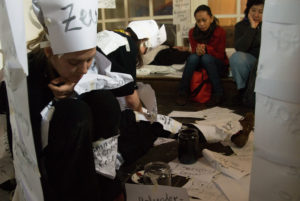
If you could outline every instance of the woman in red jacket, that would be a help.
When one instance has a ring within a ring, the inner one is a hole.
[[[225,52],[226,35],[225,30],[218,25],[218,21],[212,14],[211,10],[208,6],[204,5],[200,5],[194,12],[194,16],[196,21],[196,26],[189,31],[189,40],[191,48],[192,53],[187,60],[182,77],[180,85],[178,97],[176,101],[178,105],[185,105],[189,97],[190,87],[190,81],[192,77],[194,71],[200,68],[205,68],[208,74],[210,81],[212,84],[213,90],[211,98],[207,104],[209,106],[219,105],[222,101],[223,95],[223,88],[220,80],[220,76],[228,65],[228,59]]]

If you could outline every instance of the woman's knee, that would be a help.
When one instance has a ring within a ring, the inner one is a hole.
[[[96,90],[85,94],[81,97],[83,101],[85,101],[90,107],[93,119],[94,141],[101,137],[106,138],[111,137],[117,134],[121,117],[121,111],[119,103],[112,93],[107,90]]]
[[[57,117],[63,119],[65,119],[66,122],[63,123],[73,122],[76,122],[84,120],[90,117],[91,113],[89,106],[84,102],[78,99],[62,99],[55,103],[55,111],[53,117],[54,120],[56,116]]]
[[[229,59],[231,69],[232,68],[238,68],[238,67],[246,64],[247,62],[247,54],[249,53],[245,53],[243,52],[238,51],[234,53],[233,54]]]
[[[55,103],[55,110],[52,118],[50,122],[48,144],[48,148],[52,150],[55,153],[65,148],[62,147],[71,146],[76,146],[76,144],[81,143],[81,139],[91,138],[92,124],[91,112],[89,106],[81,100],[75,99],[64,99]]]
[[[199,56],[195,54],[191,54],[188,58],[187,61],[187,65],[192,64],[198,64],[199,60]]]

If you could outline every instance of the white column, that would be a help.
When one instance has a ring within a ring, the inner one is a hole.
[[[300,1],[296,0],[265,0],[261,45],[255,90],[256,94],[255,128],[254,147],[254,151],[250,189],[250,201],[293,201],[300,200],[300,99],[299,88],[300,82],[299,78],[300,72],[299,64],[300,48],[300,15],[298,11],[300,8]]]
[[[32,5],[32,0],[24,0],[24,13],[26,37],[26,41],[32,40],[32,39],[36,38],[41,30],[41,25],[40,28],[35,27],[32,22],[30,19],[31,18],[37,22],[38,24],[38,21],[36,17],[31,9]]]

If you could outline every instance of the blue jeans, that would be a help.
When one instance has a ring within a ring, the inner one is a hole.
[[[246,84],[251,70],[257,62],[257,58],[252,55],[248,53],[237,51],[231,56],[229,60],[230,62],[230,66],[232,73],[234,79],[237,85],[237,89],[242,89],[246,87]]]
[[[223,89],[220,78],[225,68],[225,67],[222,61],[208,54],[203,55],[199,56],[195,54],[191,54],[188,58],[185,66],[181,81],[179,91],[182,92],[186,92],[188,95],[190,91],[190,82],[193,74],[195,70],[202,68],[206,69],[209,79],[212,84],[213,91],[213,95],[217,95],[219,96],[223,95]]]

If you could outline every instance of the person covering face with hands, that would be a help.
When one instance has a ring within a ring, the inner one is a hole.
[[[97,0],[76,1],[72,0],[33,0],[33,10],[44,29],[37,38],[28,43],[28,47],[31,51],[28,55],[28,66],[29,74],[27,78],[29,107],[31,124],[44,195],[44,201],[80,201],[84,200],[95,201],[115,200],[121,192],[121,186],[112,178],[116,175],[105,175],[101,169],[96,171],[94,152],[96,144],[103,139],[111,139],[119,134],[119,122],[121,118],[121,113],[119,104],[115,97],[118,88],[134,80],[131,76],[118,73],[110,72],[111,62],[103,55],[96,51],[98,8]],[[0,96],[5,95],[5,83],[1,85]],[[116,158],[109,167],[115,171]],[[88,25],[86,17],[91,19]],[[107,189],[114,189],[113,193]],[[90,73],[89,69],[94,69]]]
[[[256,69],[255,67],[257,64],[260,48],[261,40],[261,31],[263,12],[264,4],[264,0],[248,0],[247,5],[245,11],[245,16],[243,20],[239,22],[235,25],[235,33],[234,46],[236,51],[230,58],[230,66],[232,73],[234,79],[236,83],[238,91],[238,95],[233,98],[233,103],[238,105],[243,103],[242,102],[247,85],[248,78],[251,71],[254,70],[256,75]]]

